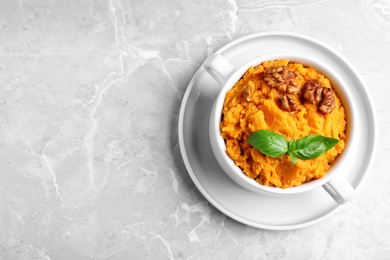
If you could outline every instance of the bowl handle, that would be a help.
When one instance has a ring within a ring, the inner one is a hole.
[[[338,204],[342,205],[348,202],[352,197],[354,193],[354,189],[350,183],[345,180],[345,179],[340,177],[336,177],[331,180],[327,183],[323,185],[323,187],[328,193]]]
[[[223,56],[217,53],[216,53],[207,58],[204,64],[205,69],[219,84],[223,86],[227,81],[228,79],[236,69],[233,65],[226,60]]]

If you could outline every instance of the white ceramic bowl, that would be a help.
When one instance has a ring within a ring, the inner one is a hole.
[[[341,79],[337,72],[320,61],[314,58],[299,54],[291,53],[274,53],[258,57],[238,68],[234,68],[223,56],[216,54],[209,57],[205,62],[204,66],[207,72],[216,80],[220,83],[221,89],[216,99],[210,116],[209,127],[209,131],[211,146],[214,154],[218,162],[228,176],[238,184],[248,190],[258,193],[264,193],[278,195],[290,195],[309,191],[316,188],[323,187],[336,202],[340,204],[344,204],[353,196],[354,190],[351,184],[347,182],[343,176],[348,173],[348,167],[353,161],[358,149],[353,149],[359,141],[354,133],[354,125],[358,123],[359,117],[354,112],[355,102],[351,97],[349,89],[352,86],[347,86]],[[346,109],[347,117],[347,136],[346,147],[342,154],[336,160],[324,177],[298,186],[284,189],[262,185],[245,175],[242,171],[227,154],[224,140],[221,136],[220,131],[220,126],[222,110],[226,92],[233,87],[236,82],[240,79],[250,66],[255,66],[260,64],[265,60],[288,59],[292,62],[298,62],[313,67],[328,78],[341,99]]]

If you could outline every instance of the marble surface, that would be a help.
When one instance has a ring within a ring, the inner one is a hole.
[[[389,170],[390,124],[389,89],[390,55],[390,2],[386,0],[335,1],[309,0],[284,1],[244,0],[187,1],[177,0],[152,1],[124,0],[99,1],[87,0],[56,1],[50,0],[1,0],[0,5],[0,259],[339,259],[390,259],[390,180]],[[324,221],[309,227],[287,231],[269,231],[246,226],[227,217],[211,205],[196,188],[183,163],[178,143],[178,118],[181,101],[191,78],[209,55],[231,41],[252,33],[279,30],[305,34],[321,41],[339,51],[360,73],[374,101],[378,119],[378,147],[373,166],[358,193],[343,209]]]

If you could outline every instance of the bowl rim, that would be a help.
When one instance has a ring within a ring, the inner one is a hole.
[[[237,68],[229,77],[221,89],[214,103],[209,122],[209,131],[212,150],[218,162],[225,172],[229,176],[240,185],[248,189],[256,192],[260,192],[264,191],[270,193],[284,195],[302,193],[324,185],[334,178],[339,170],[341,164],[347,161],[347,158],[351,158],[354,152],[349,144],[356,142],[356,136],[353,130],[358,118],[353,112],[356,105],[354,101],[350,98],[351,94],[349,88],[336,71],[318,59],[300,53],[288,52],[275,52],[256,57],[248,62]],[[272,60],[280,60],[287,59],[291,62],[298,62],[314,68],[330,80],[333,87],[342,101],[343,105],[346,110],[347,118],[347,130],[346,146],[344,150],[338,157],[326,174],[321,178],[307,182],[295,187],[282,188],[263,185],[246,176],[243,172],[227,154],[225,142],[223,138],[220,134],[220,125],[222,113],[221,114],[225,98],[226,92],[234,86],[234,85],[250,67],[260,65],[263,61]]]

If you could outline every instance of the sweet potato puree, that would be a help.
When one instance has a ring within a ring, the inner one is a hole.
[[[225,140],[227,153],[248,177],[255,179],[260,184],[284,188],[296,186],[324,176],[332,164],[345,147],[346,133],[346,113],[339,97],[335,91],[335,108],[328,114],[321,113],[316,105],[298,99],[298,110],[293,113],[283,110],[278,99],[280,92],[275,88],[271,87],[264,79],[264,70],[272,66],[285,66],[296,75],[295,79],[300,89],[307,81],[315,79],[321,82],[325,87],[332,88],[330,81],[313,68],[285,60],[266,61],[256,67],[250,67],[244,75],[226,95],[222,115],[222,120],[220,124],[221,135]],[[296,140],[311,134],[318,134],[339,139],[339,143],[324,154],[315,159],[309,160],[298,159],[293,167],[291,160],[287,154],[277,158],[272,158],[263,154],[246,141],[252,132],[264,129],[270,130],[285,136],[288,142],[292,137]],[[245,91],[249,85],[253,90],[249,96]]]

